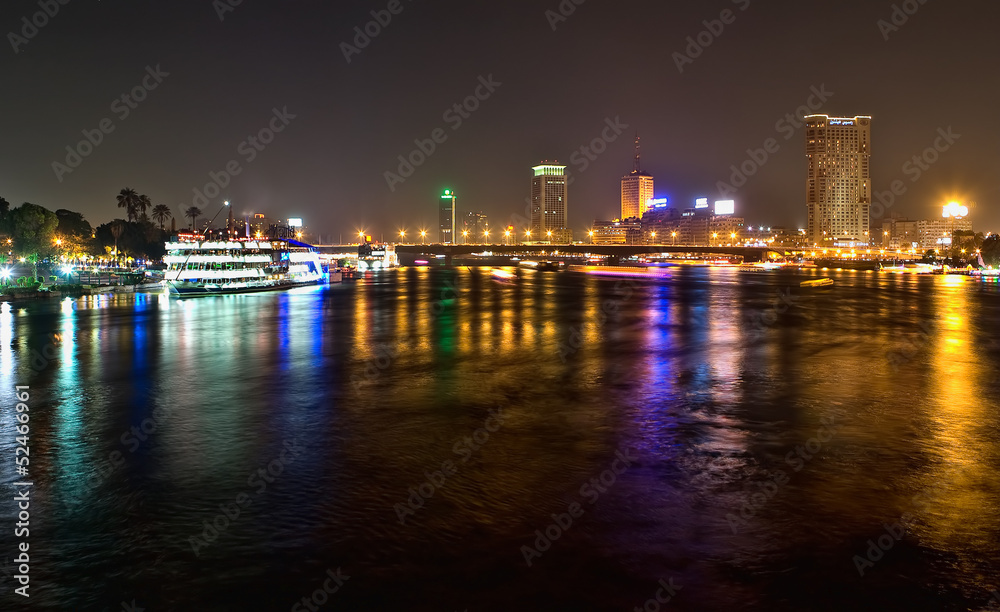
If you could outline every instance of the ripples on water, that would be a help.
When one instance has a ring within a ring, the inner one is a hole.
[[[155,610],[286,610],[324,584],[328,568],[351,577],[322,610],[630,610],[655,596],[661,579],[682,587],[664,610],[985,610],[1000,581],[1000,419],[997,411],[999,294],[966,278],[837,273],[833,290],[800,291],[795,274],[750,274],[721,269],[677,269],[669,281],[651,282],[529,272],[513,282],[495,282],[486,270],[404,269],[345,286],[177,302],[158,295],[99,297],[10,308],[0,314],[0,386],[32,385],[32,603],[42,610],[121,610],[123,601]],[[584,513],[528,568],[522,550],[576,501]],[[906,536],[860,577],[854,559],[906,514],[912,515]],[[396,510],[448,460],[456,471],[401,524]],[[208,522],[237,507],[241,514],[213,541],[192,549]],[[636,458],[603,492],[585,484],[615,466],[616,450]],[[12,396],[0,416],[1,456],[13,457]],[[794,455],[829,425],[817,452]],[[13,525],[13,505],[0,503],[3,523]],[[3,556],[13,553],[10,530],[3,528]],[[0,467],[6,483],[17,480],[8,459]],[[252,476],[270,465],[275,477]],[[499,409],[503,424],[486,420]]]

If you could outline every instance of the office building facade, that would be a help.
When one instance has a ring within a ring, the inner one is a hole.
[[[454,244],[456,233],[457,197],[453,190],[446,190],[439,199],[439,240],[441,244]]]
[[[833,117],[826,115],[805,116],[806,154],[808,160],[807,197],[808,220],[807,235],[812,244],[821,247],[848,247],[868,245],[872,189],[870,173],[871,137],[871,116],[858,116],[851,118]]]
[[[572,234],[568,227],[568,178],[566,174],[566,166],[555,163],[551,164],[544,162],[534,168],[531,189],[531,229],[533,241],[566,242],[572,238]]]

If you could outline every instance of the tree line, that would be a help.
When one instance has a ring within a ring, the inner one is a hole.
[[[117,219],[93,228],[81,213],[65,209],[52,210],[28,201],[13,209],[6,199],[0,197],[0,265],[23,262],[33,264],[37,276],[37,263],[47,260],[55,264],[63,259],[77,261],[94,258],[113,258],[160,259],[164,253],[164,244],[170,236],[165,225],[174,217],[169,207],[162,204],[154,205],[149,197],[131,188],[123,188],[116,197],[117,207],[125,212],[125,219]],[[202,212],[198,210],[192,220],[192,224]]]

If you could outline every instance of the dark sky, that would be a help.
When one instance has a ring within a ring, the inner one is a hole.
[[[734,196],[748,223],[801,226],[805,223],[803,134],[775,124],[808,100],[813,86],[833,93],[819,113],[873,116],[873,184],[881,192],[900,179],[907,189],[891,208],[915,219],[939,216],[939,204],[952,197],[977,202],[972,218],[977,231],[1000,229],[998,166],[1000,38],[995,32],[1000,10],[994,2],[929,0],[886,40],[877,23],[892,16],[893,2],[850,0],[834,3],[749,0],[616,2],[587,0],[553,31],[545,11],[558,11],[559,0],[490,2],[401,0],[402,11],[348,64],[340,46],[389,2],[244,0],[221,20],[212,1],[71,0],[15,52],[9,35],[1,48],[3,144],[0,160],[0,197],[81,211],[96,225],[119,215],[114,196],[125,185],[173,208],[175,216],[233,159],[241,171],[204,210],[213,215],[224,198],[234,201],[236,213],[262,212],[275,217],[303,216],[312,230],[336,236],[364,228],[377,235],[434,226],[438,193],[447,186],[458,190],[460,210],[483,210],[495,226],[524,209],[533,164],[557,158],[576,172],[570,191],[570,224],[578,230],[619,212],[619,179],[630,170],[634,132],[642,135],[644,168],[656,177],[656,192],[684,208],[700,195],[718,198],[717,184],[770,137],[780,147]],[[385,175],[438,127],[448,137],[413,175],[390,192]],[[681,74],[673,57],[727,8],[736,18]],[[71,172],[57,178],[52,162],[66,163],[67,151],[104,120],[115,129]],[[444,113],[491,75],[500,85],[458,128]],[[268,125],[276,107],[296,116],[251,162],[242,142]],[[629,128],[584,170],[578,152],[617,118]],[[149,65],[170,74],[127,114],[112,102],[142,83]],[[925,170],[903,166],[949,128],[961,136]],[[0,12],[3,32],[21,32],[22,18],[40,11],[38,2],[6,0]]]

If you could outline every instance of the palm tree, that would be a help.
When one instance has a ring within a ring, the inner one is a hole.
[[[185,211],[185,216],[191,219],[191,225],[192,231],[195,231],[195,223],[197,218],[202,215],[202,211],[199,208],[192,206]]]
[[[145,221],[149,219],[146,217],[146,213],[147,209],[153,208],[151,200],[148,196],[144,195],[140,195],[137,204],[137,218],[141,218]]]
[[[152,219],[159,223],[160,229],[164,231],[164,225],[166,220],[172,217],[171,209],[166,205],[161,204],[153,207],[152,210]]]
[[[126,213],[128,221],[134,221],[137,217],[137,211],[140,205],[141,196],[133,189],[129,188],[123,188],[117,197],[118,207],[126,209]]]
[[[118,241],[123,232],[124,227],[120,220],[115,220],[111,225],[111,232],[115,240],[115,250],[116,268],[118,264]]]

